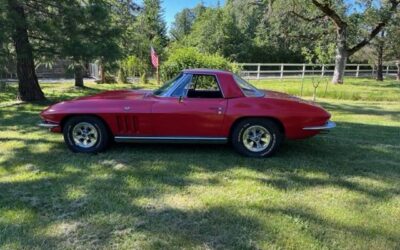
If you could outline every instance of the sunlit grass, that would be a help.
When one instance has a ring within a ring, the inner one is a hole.
[[[314,90],[314,86],[317,86],[316,91],[316,98],[327,98],[345,100],[385,101],[400,101],[400,82],[390,78],[382,82],[379,82],[372,79],[364,78],[346,78],[344,84],[330,84],[330,78],[323,78],[315,77],[317,78],[293,79],[281,79],[255,80],[251,81],[256,86],[263,89],[268,89],[280,91],[300,96],[313,96]]]
[[[16,104],[13,95],[0,94],[2,105],[0,111],[0,249],[74,249],[78,248],[167,249],[187,248],[204,249],[224,248],[251,249],[399,249],[400,238],[400,102],[394,99],[397,87],[379,88],[379,83],[368,81],[366,88],[382,89],[382,94],[375,94],[357,101],[344,99],[317,97],[318,101],[331,112],[338,127],[329,134],[302,141],[287,141],[275,157],[267,159],[253,159],[240,156],[228,146],[206,145],[167,145],[115,144],[107,152],[95,155],[75,154],[67,150],[61,135],[49,133],[36,127],[39,112],[50,103],[106,90],[133,87],[129,85],[104,85],[88,84],[86,90],[75,89],[72,83],[58,84],[41,84],[49,100],[44,103]],[[338,87],[349,94],[352,89],[362,96],[364,87],[355,81]],[[275,89],[283,88],[279,81],[256,83]],[[387,96],[387,100],[378,101],[378,95]]]

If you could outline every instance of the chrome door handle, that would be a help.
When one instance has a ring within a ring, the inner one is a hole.
[[[221,107],[210,107],[211,110],[217,111],[217,112],[220,116],[223,112],[222,113],[223,108]]]
[[[214,110],[221,111],[224,109],[221,107],[210,107],[209,109]]]

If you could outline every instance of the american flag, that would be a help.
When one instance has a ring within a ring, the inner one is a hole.
[[[151,47],[151,61],[154,68],[158,68],[159,64],[159,60],[158,56],[155,51],[153,47]]]

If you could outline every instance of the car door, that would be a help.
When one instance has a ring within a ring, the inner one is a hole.
[[[154,103],[152,108],[153,126],[153,132],[155,136],[199,137],[218,137],[222,135],[222,125],[228,101],[224,98],[218,82],[217,76],[213,75],[197,74],[193,74],[191,80],[183,87],[178,89],[168,97],[158,97]]]

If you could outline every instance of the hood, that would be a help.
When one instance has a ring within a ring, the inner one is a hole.
[[[96,109],[100,107],[106,109],[110,106],[109,102],[105,102],[108,100],[113,102],[117,102],[129,100],[136,100],[143,99],[144,96],[153,92],[149,90],[117,90],[115,91],[108,91],[89,96],[82,97],[57,103],[50,106],[41,112],[41,116],[47,120],[51,120],[54,114],[61,113],[67,113],[72,111],[76,112],[76,110],[81,111],[83,106],[87,109]],[[82,105],[84,102],[84,106]]]
[[[153,92],[150,90],[117,90],[113,91],[108,91],[93,95],[90,96],[80,97],[73,100],[91,100],[110,99],[116,99],[120,100],[127,99],[136,99],[141,98],[145,95]]]

